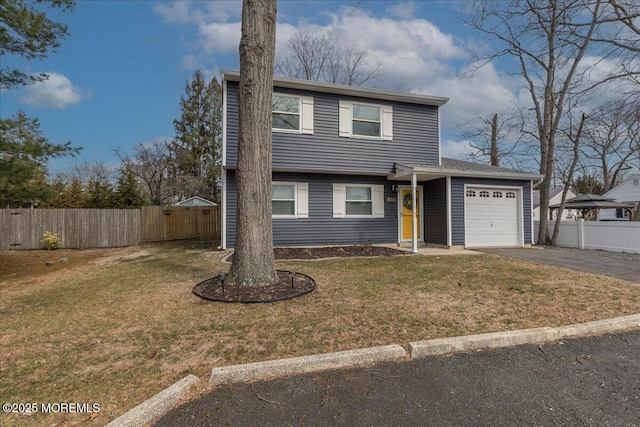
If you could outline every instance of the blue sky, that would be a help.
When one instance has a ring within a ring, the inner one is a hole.
[[[51,11],[51,18],[69,25],[69,35],[55,54],[43,61],[24,62],[17,58],[3,58],[3,63],[32,72],[47,72],[52,76],[47,82],[1,93],[0,112],[4,119],[22,108],[29,116],[39,118],[43,132],[54,143],[70,141],[84,148],[79,159],[118,165],[115,148],[129,153],[135,144],[159,138],[170,138],[174,135],[173,120],[180,115],[179,101],[187,81],[198,68],[207,76],[219,75],[220,69],[237,69],[239,63],[237,49],[240,36],[241,1],[188,2],[118,1],[80,1],[72,12]],[[472,60],[467,48],[475,43],[455,16],[455,10],[465,4],[460,2],[344,1],[281,1],[278,6],[277,51],[281,52],[287,38],[299,27],[314,33],[328,33],[349,44],[356,44],[368,51],[370,60],[382,60],[386,75],[375,83],[377,87],[392,89],[400,86],[406,91],[449,97],[450,101],[443,109],[442,125],[444,154],[459,156],[467,145],[458,139],[457,124],[479,112],[515,101],[518,97],[518,82],[492,64],[469,78],[465,72]],[[66,158],[52,161],[49,168],[54,173],[68,168],[71,160]]]

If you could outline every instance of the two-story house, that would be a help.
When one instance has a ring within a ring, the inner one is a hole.
[[[442,158],[440,142],[440,107],[447,102],[447,98],[379,90],[285,78],[275,78],[273,92],[272,198],[274,246],[306,246],[412,242],[414,249],[421,242],[453,247],[505,246],[524,247],[532,243],[532,185],[541,175]],[[223,95],[222,208],[222,247],[232,248],[235,242],[236,220],[236,177],[238,129],[238,97],[239,73],[225,71],[222,76]]]

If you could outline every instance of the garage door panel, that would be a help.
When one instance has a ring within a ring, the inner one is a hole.
[[[519,204],[521,198],[517,197],[520,191],[512,190],[501,190],[479,187],[470,187],[465,193],[466,200],[465,207],[465,246],[470,247],[493,246],[518,246],[520,241],[519,220],[520,211]]]

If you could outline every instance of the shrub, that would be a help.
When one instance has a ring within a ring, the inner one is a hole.
[[[56,248],[59,244],[59,237],[57,233],[54,233],[46,230],[43,236],[43,242],[45,247],[49,250]]]

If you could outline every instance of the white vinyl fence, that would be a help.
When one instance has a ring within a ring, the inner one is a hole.
[[[585,221],[581,219],[577,221],[562,221],[559,232],[556,244],[559,246],[574,247],[582,249],[598,249],[615,252],[621,252],[640,253],[640,222],[637,221],[631,222]],[[534,221],[534,238],[537,238],[539,227],[539,221]],[[551,236],[555,226],[555,222],[549,224],[549,232]]]

